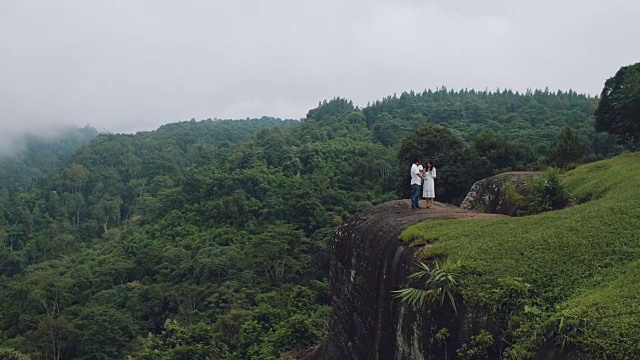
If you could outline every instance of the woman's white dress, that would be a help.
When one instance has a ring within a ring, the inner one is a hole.
[[[425,169],[424,176],[425,178],[423,186],[423,194],[422,194],[424,198],[435,198],[435,185],[434,180],[436,177],[436,168],[434,167],[431,172],[426,171],[426,167]]]

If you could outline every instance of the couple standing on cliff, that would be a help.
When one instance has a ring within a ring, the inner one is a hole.
[[[426,167],[420,166],[420,160],[416,157],[410,171],[412,192],[411,197],[411,209],[420,209],[419,203],[420,195],[420,188],[422,184],[422,197],[427,200],[427,208],[432,208],[434,204],[435,192],[435,184],[434,180],[436,177],[436,169],[433,165],[433,161],[429,160]]]

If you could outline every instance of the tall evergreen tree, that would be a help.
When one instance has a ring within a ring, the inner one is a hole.
[[[561,130],[554,147],[550,155],[550,162],[559,167],[565,167],[570,164],[580,163],[584,158],[586,154],[586,148],[584,143],[576,131],[569,127],[566,127]]]
[[[636,146],[640,145],[640,63],[620,68],[616,75],[606,81],[597,110],[595,112],[596,119],[595,126],[596,130],[601,131],[606,131],[619,137],[622,141]]]

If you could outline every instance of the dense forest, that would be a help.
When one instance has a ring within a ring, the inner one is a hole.
[[[0,152],[0,192],[4,189],[14,191],[25,191],[30,190],[36,180],[48,176],[51,172],[55,171],[69,161],[74,151],[82,145],[87,143],[97,136],[98,132],[93,128],[87,126],[82,128],[64,127],[55,130],[53,134],[49,134],[45,136],[39,136],[29,133],[19,136],[15,139],[0,139],[10,144],[1,148],[4,150]]]
[[[301,121],[266,118],[240,121],[196,120],[166,125],[154,131],[131,134],[103,134],[72,151],[62,145],[60,161],[33,162],[28,155],[0,163],[0,239],[3,245],[0,251],[0,347],[5,354],[15,350],[34,359],[276,359],[294,357],[322,340],[330,308],[327,280],[330,259],[329,244],[335,227],[366,206],[404,196],[409,157],[433,158],[438,168],[438,200],[459,203],[475,180],[503,171],[545,168],[550,165],[570,168],[575,163],[615,156],[623,151],[613,136],[595,132],[593,115],[599,100],[573,92],[451,91],[444,89],[391,96],[360,109],[344,98],[322,102]]]

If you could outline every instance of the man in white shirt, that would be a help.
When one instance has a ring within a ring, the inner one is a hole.
[[[419,209],[419,204],[420,186],[422,181],[422,177],[420,173],[419,164],[420,166],[420,160],[416,158],[412,166],[410,171],[411,179],[411,186],[412,190],[411,199],[411,209]]]

